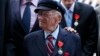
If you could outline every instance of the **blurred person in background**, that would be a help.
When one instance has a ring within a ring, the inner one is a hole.
[[[5,46],[4,42],[5,36],[4,38],[5,34],[4,36],[5,31],[4,26],[5,28],[5,12],[6,14],[5,9],[6,11],[5,7],[6,9],[6,4],[7,0],[0,0],[0,56],[3,56],[4,52],[4,44]]]
[[[93,56],[93,54],[97,49],[97,44],[98,34],[98,30],[97,19],[96,14],[92,6],[87,5],[79,2],[76,2],[76,0],[61,0],[61,3],[64,8],[65,8],[66,12],[64,15],[64,19],[62,19],[61,25],[63,28],[68,27],[66,28],[70,27],[68,28],[74,28],[79,34],[81,38],[81,42],[82,46],[81,49],[82,47],[82,56]]]
[[[7,17],[6,24],[6,28],[5,26],[6,30],[6,35],[4,36],[8,39],[4,40],[6,41],[5,53],[6,52],[5,56],[23,56],[23,46],[22,48],[23,44],[24,36],[30,33],[31,32],[35,31],[40,29],[39,26],[37,18],[37,13],[36,15],[34,11],[36,8],[39,0],[8,0],[7,6],[6,10],[7,9],[6,13],[7,11],[6,19]]]

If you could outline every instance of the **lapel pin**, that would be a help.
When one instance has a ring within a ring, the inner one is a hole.
[[[62,49],[59,49],[58,52],[58,54],[61,54],[59,55],[63,54],[63,53]]]
[[[79,22],[78,24],[78,21],[80,17],[78,14],[75,14],[74,17],[75,19],[74,26],[78,26]]]
[[[78,26],[78,22],[76,20],[74,23],[75,26]]]

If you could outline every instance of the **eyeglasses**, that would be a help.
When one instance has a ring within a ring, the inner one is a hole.
[[[52,12],[50,11],[42,11],[42,10],[38,12],[37,15],[42,16],[48,16],[52,15]]]

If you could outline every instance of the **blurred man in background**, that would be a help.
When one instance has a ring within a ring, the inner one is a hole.
[[[38,23],[37,16],[38,15],[34,13],[34,11],[36,8],[39,0],[10,0],[8,1],[7,10],[8,8],[7,12],[8,12],[7,16],[6,16],[8,20],[6,22],[7,26],[6,27],[6,33],[8,33],[4,36],[8,39],[6,39],[6,45],[7,43],[6,48],[6,50],[7,54],[4,55],[6,56],[6,55],[8,56],[23,56],[23,49],[22,51],[23,47],[22,48],[23,44],[24,36],[31,32],[35,31],[40,29]]]
[[[75,29],[79,34],[81,38],[82,42],[82,56],[92,56],[95,51],[96,51],[97,45],[98,31],[97,19],[96,14],[93,8],[93,7],[90,6],[82,3],[76,2],[76,0],[61,0],[61,3],[64,8],[65,8],[66,12],[64,16],[65,19],[62,20],[61,25],[63,28],[67,27],[71,27]]]

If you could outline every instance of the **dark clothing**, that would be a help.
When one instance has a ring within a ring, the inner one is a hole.
[[[3,52],[4,48],[3,49],[4,45],[4,35],[5,31],[4,33],[5,29],[4,31],[5,23],[5,10],[6,0],[0,0],[0,56],[3,56]]]
[[[7,23],[7,28],[11,28],[9,29],[8,29],[7,33],[8,33],[6,37],[8,38],[6,41],[6,53],[8,53],[4,55],[9,56],[23,56],[23,49],[22,45],[23,45],[24,36],[27,35],[27,34],[23,26],[23,23],[22,22],[20,12],[21,14],[20,9],[21,1],[19,0],[9,0],[8,5],[8,6],[7,10],[8,8],[7,13],[8,11],[7,17],[8,19],[6,25]],[[38,21],[37,19],[31,31],[32,32],[40,29],[39,26]]]
[[[81,56],[81,43],[80,45],[81,41],[80,43],[80,37],[76,35],[74,34],[76,33],[69,32],[60,28],[59,30],[60,30],[58,34],[58,36],[55,44],[54,51],[52,56],[69,56],[67,55],[72,56]],[[46,40],[44,36],[44,31],[42,30],[34,32],[33,32],[29,34],[25,37],[24,46],[24,56],[48,56],[46,42],[45,43]],[[62,48],[63,54],[59,55],[61,54],[58,54],[58,49],[59,51],[58,45],[58,41],[62,41],[63,43],[63,44]]]
[[[72,19],[73,17],[72,22],[72,27],[73,29],[74,27],[75,31],[76,29],[79,34],[81,38],[82,44],[83,56],[92,56],[95,51],[97,47],[97,44],[98,32],[97,19],[96,14],[94,10],[91,6],[77,2],[75,4],[73,15]],[[79,22],[78,26],[74,26],[75,18],[75,14],[79,15],[79,17],[78,24]],[[61,25],[63,28],[67,26],[66,25],[64,18],[61,23]]]

